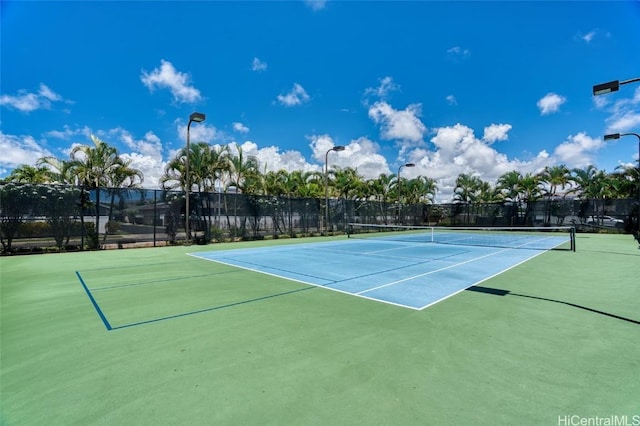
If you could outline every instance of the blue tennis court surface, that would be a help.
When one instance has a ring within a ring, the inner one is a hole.
[[[377,301],[420,310],[513,267],[544,252],[543,250],[465,246],[428,243],[409,243],[405,242],[367,239],[363,240],[347,239],[348,240],[261,248],[239,249],[194,253],[191,256],[242,268]]]

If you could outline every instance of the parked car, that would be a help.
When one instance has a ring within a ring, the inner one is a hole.
[[[624,221],[620,219],[615,218],[611,216],[589,216],[586,222],[588,225],[608,227],[617,228],[624,228]]]

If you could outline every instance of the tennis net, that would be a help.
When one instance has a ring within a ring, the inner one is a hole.
[[[575,251],[575,228],[568,226],[542,227],[451,227],[429,226],[409,226],[351,223],[348,227],[348,238],[382,239],[389,241],[397,241],[421,243],[435,243],[459,245],[530,249],[541,250],[568,250]]]

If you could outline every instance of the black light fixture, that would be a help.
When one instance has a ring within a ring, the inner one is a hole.
[[[614,91],[618,91],[620,86],[629,83],[640,82],[640,78],[635,78],[622,81],[617,80],[592,86],[593,88],[593,95],[595,96],[609,93]],[[611,134],[604,135],[604,140],[616,140],[623,136],[627,136],[632,135],[638,137],[638,165],[637,169],[638,173],[638,179],[640,179],[640,135],[636,133],[615,133]],[[635,235],[636,239],[640,244],[640,183],[639,181],[638,191],[637,221]]]
[[[616,133],[612,134],[608,134],[604,136],[604,140],[616,140],[620,138],[621,134],[619,133]]]
[[[623,81],[616,80],[604,83],[598,84],[593,86],[593,95],[596,96],[618,91],[621,85],[640,81],[640,77],[627,80]]]
[[[596,85],[593,86],[593,95],[596,96],[620,90],[619,89],[619,82],[620,81],[617,80],[613,81]]]
[[[637,173],[639,181],[638,186],[638,199],[637,226],[638,228],[636,232],[636,238],[640,244],[640,134],[634,133],[613,133],[611,134],[607,134],[604,136],[604,140],[615,140],[619,139],[624,136],[636,136],[638,140],[638,160]]]
[[[333,151],[337,152],[346,150],[344,146],[338,146],[333,147],[326,152],[325,157],[324,187],[325,191],[325,234],[328,230],[329,222],[329,216],[328,195],[328,157],[329,153]]]
[[[401,180],[400,173],[402,168],[405,167],[415,167],[415,163],[405,163],[407,164],[400,165],[398,169],[397,180],[398,178],[398,186],[397,190],[398,194],[398,224],[402,224],[401,215]]]
[[[190,127],[192,122],[203,122],[206,118],[205,114],[197,112],[193,112],[190,116],[187,128],[187,142],[186,146],[185,173],[185,193],[186,198],[185,211],[185,238],[188,245],[190,238],[189,224],[190,216],[190,207],[189,203],[191,186],[190,185],[189,156],[190,158]]]

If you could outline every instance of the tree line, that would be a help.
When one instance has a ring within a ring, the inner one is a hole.
[[[382,204],[395,203],[406,204],[433,203],[438,189],[437,181],[421,175],[410,179],[391,174],[380,174],[377,178],[366,179],[358,174],[357,169],[332,167],[327,174],[317,171],[267,171],[255,157],[245,154],[239,146],[234,152],[227,146],[200,143],[191,144],[189,155],[189,180],[192,193],[235,191],[249,195],[282,196],[296,198],[323,198],[326,190],[329,196],[347,200],[371,200]],[[453,202],[469,204],[503,202],[523,203],[549,198],[572,196],[597,200],[637,198],[640,190],[640,179],[638,168],[628,165],[620,166],[611,174],[592,166],[571,169],[563,165],[548,167],[536,174],[511,171],[500,176],[495,183],[485,181],[473,174],[460,174],[456,180]],[[40,184],[55,183],[82,186],[89,189],[106,188],[132,188],[141,187],[144,177],[142,172],[132,167],[130,160],[125,161],[114,147],[92,135],[92,145],[78,145],[71,150],[69,158],[43,157],[37,160],[35,166],[19,165],[3,181],[8,182]],[[166,165],[160,180],[161,189],[186,191],[186,148],[182,148]]]

